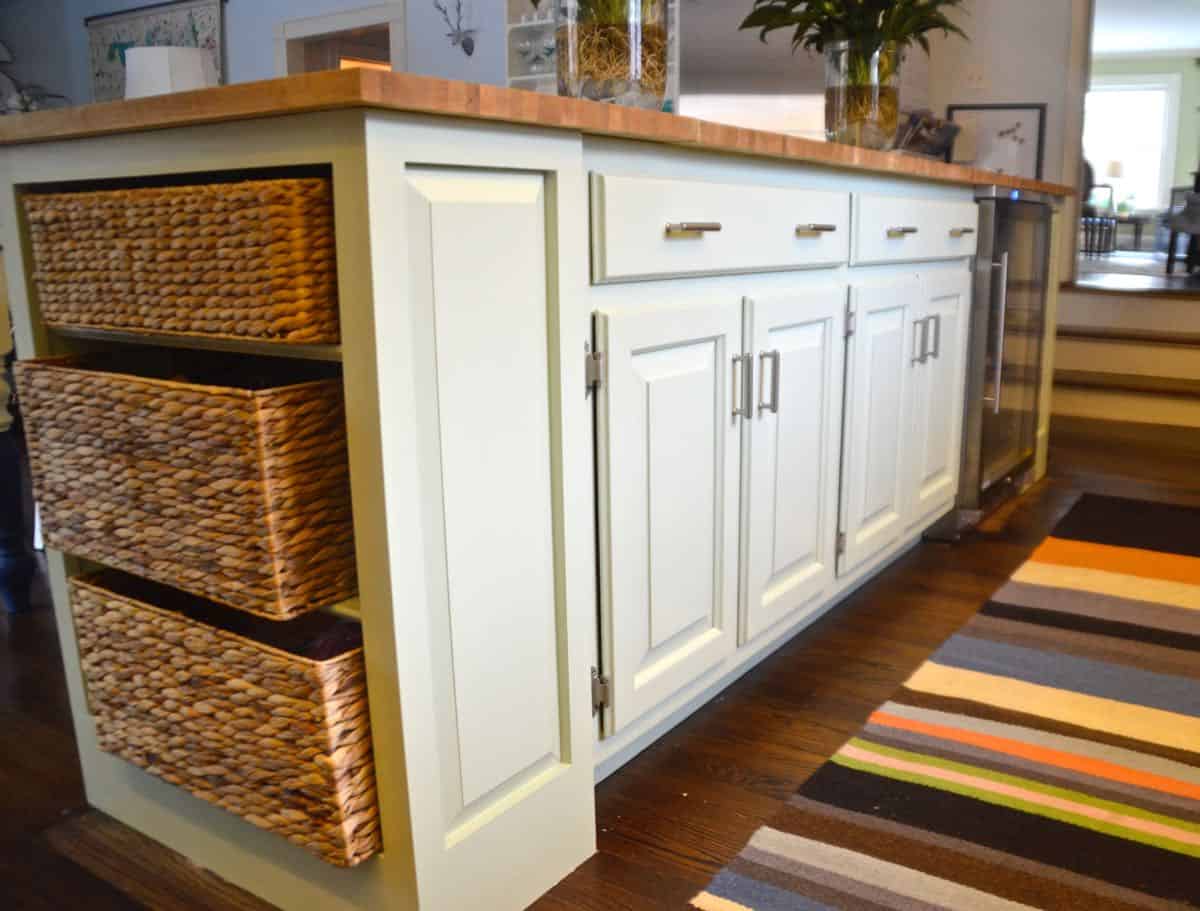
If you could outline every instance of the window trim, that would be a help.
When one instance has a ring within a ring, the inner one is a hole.
[[[1166,111],[1166,130],[1161,154],[1159,198],[1169,204],[1177,164],[1182,88],[1182,76],[1178,73],[1093,75],[1086,92],[1113,92],[1125,90],[1144,90],[1148,88],[1159,88],[1164,90],[1167,98]]]

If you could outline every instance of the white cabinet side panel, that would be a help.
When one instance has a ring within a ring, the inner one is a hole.
[[[514,174],[463,175],[450,173],[412,176],[413,184],[429,203],[444,519],[454,704],[461,775],[461,805],[467,808],[501,785],[557,759],[559,744],[547,362],[545,206],[542,175]]]

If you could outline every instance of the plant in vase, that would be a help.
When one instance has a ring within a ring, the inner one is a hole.
[[[661,108],[666,94],[668,65],[668,37],[666,0],[566,0],[559,5],[557,35],[560,94],[653,109]]]
[[[899,115],[899,70],[905,50],[914,43],[929,53],[928,33],[935,31],[967,37],[946,15],[945,8],[961,7],[964,0],[755,0],[753,9],[741,24],[741,29],[758,29],[764,43],[769,32],[780,29],[793,29],[793,52],[801,48],[825,55],[826,83],[826,134],[829,141],[880,149],[890,149],[895,140]]]

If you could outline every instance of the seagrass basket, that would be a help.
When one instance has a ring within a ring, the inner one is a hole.
[[[129,332],[264,340],[295,345],[339,342],[332,190],[328,178],[301,178],[59,193],[27,193],[23,197],[33,258],[33,276],[41,317],[48,326],[120,330]]]
[[[358,627],[321,612],[282,624],[229,612],[181,593],[119,573],[108,571],[87,579],[71,579],[70,596],[90,709],[94,717],[99,747],[196,796],[307,849],[334,865],[355,866],[379,850],[381,843],[361,636]]]
[[[342,384],[327,365],[299,365],[264,359],[135,348],[129,351],[22,362],[16,372],[35,488],[47,542],[56,549],[148,578],[232,607],[281,620],[355,596],[357,588]]]

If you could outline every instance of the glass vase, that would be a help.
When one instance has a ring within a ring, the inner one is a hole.
[[[889,150],[894,144],[899,120],[899,71],[902,60],[902,49],[891,42],[871,51],[854,41],[841,41],[826,45],[825,53],[826,87],[825,110],[826,136],[829,141],[872,149]]]
[[[567,96],[648,109],[661,110],[667,98],[669,52],[669,18],[666,0],[561,0],[558,7],[557,46],[559,93]]]

